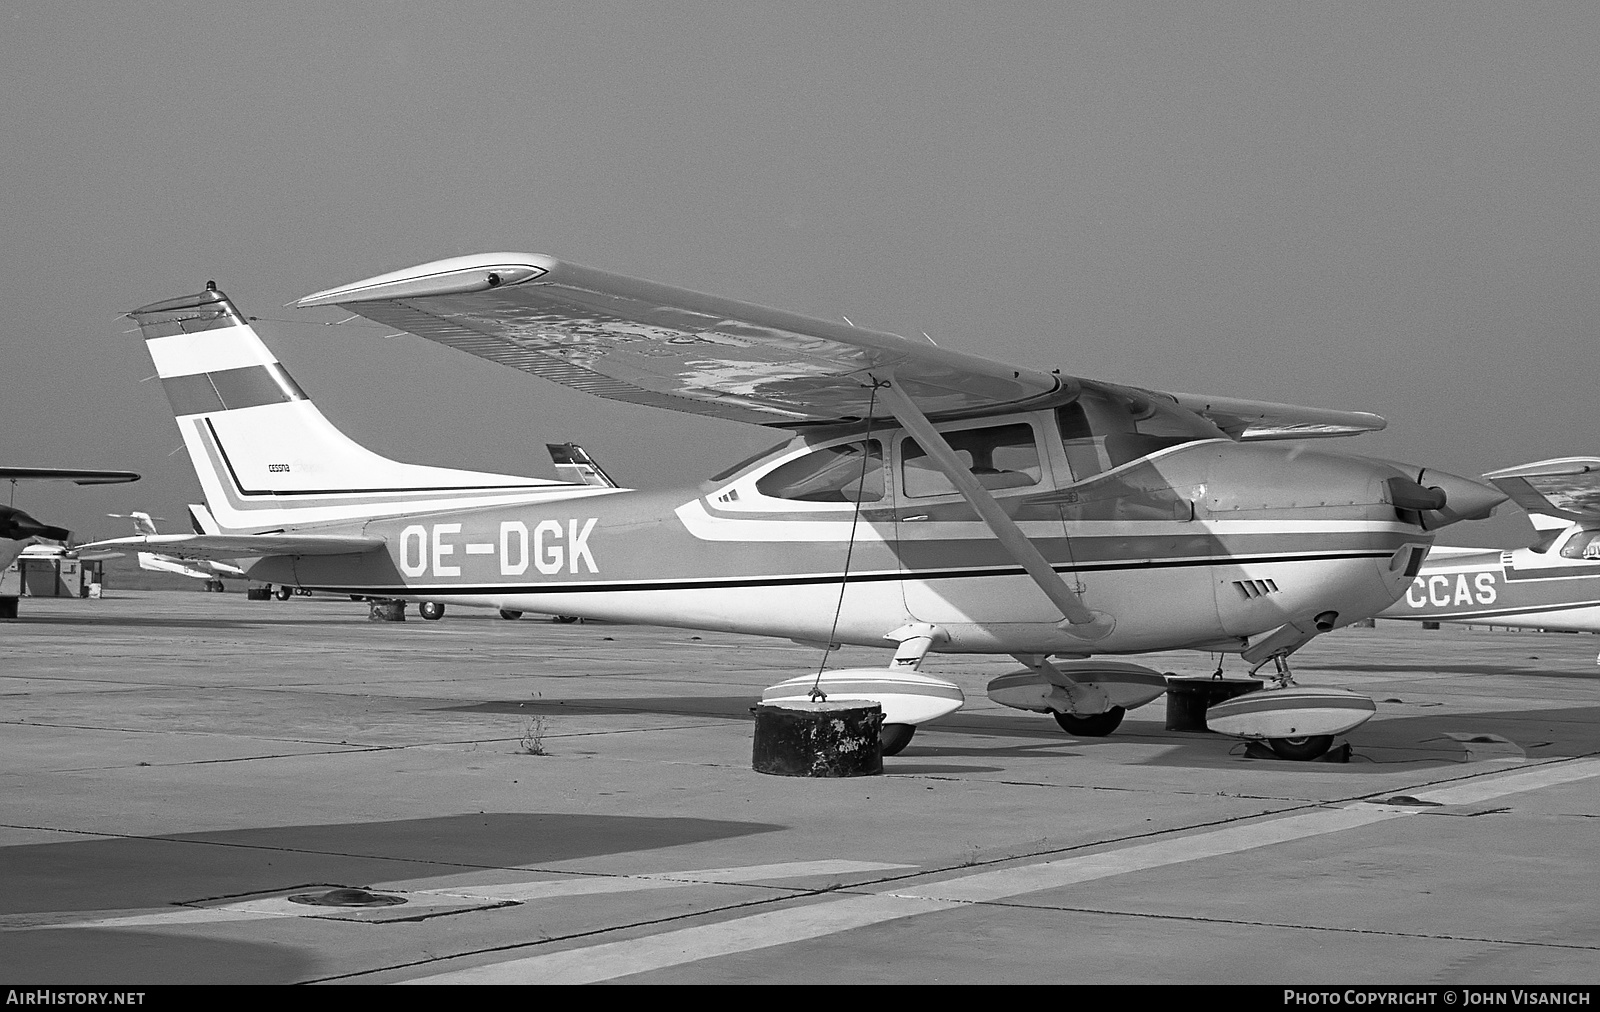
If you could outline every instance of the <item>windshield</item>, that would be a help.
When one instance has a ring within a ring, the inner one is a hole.
[[[1224,438],[1224,434],[1199,416],[1145,395],[1099,387],[1086,381],[1080,398],[1056,410],[1064,450],[1075,482],[1148,455],[1165,447],[1201,439]]]

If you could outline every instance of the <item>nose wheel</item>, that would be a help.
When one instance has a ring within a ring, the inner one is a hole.
[[[1271,751],[1282,759],[1296,761],[1308,761],[1316,759],[1327,753],[1333,744],[1334,735],[1314,735],[1300,737],[1267,739],[1267,744]]]
[[[1052,714],[1059,726],[1068,733],[1078,737],[1103,737],[1112,734],[1122,721],[1126,711],[1124,707],[1116,706],[1102,713],[1085,716],[1056,712]]]
[[[911,742],[916,730],[916,725],[899,723],[881,725],[880,733],[881,755],[886,756],[898,755]]]

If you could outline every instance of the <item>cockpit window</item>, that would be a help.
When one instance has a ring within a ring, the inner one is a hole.
[[[1561,549],[1560,556],[1570,559],[1600,560],[1600,531],[1587,530],[1577,532],[1568,539]]]
[[[755,486],[761,494],[772,498],[813,502],[867,502],[881,500],[884,494],[883,450],[878,440],[865,445],[859,441],[819,449],[781,465],[759,479]]]
[[[1037,485],[1041,478],[1041,466],[1032,426],[1024,423],[941,433],[944,438],[984,488],[992,490]],[[946,476],[915,440],[907,438],[901,445],[902,486],[906,496],[919,497],[951,493],[957,491]]]

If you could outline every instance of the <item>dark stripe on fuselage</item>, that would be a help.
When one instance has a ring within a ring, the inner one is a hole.
[[[1518,570],[1508,566],[1503,569],[1506,581],[1524,581],[1587,578],[1600,578],[1600,562],[1592,561],[1570,566]]]
[[[1507,618],[1522,615],[1553,614],[1600,606],[1600,599],[1579,601],[1556,601],[1543,604],[1524,605],[1512,608],[1490,608],[1474,611],[1439,611],[1430,613],[1420,610],[1403,613],[1395,611],[1385,611],[1378,617],[1416,621],[1458,621],[1470,619]]]
[[[1026,573],[1020,566],[973,569],[905,571],[852,574],[748,578],[711,578],[669,581],[462,585],[414,585],[311,587],[331,593],[410,596],[474,596],[625,592],[702,589],[725,589],[836,584],[840,583],[925,582],[938,580],[1018,576]],[[1267,557],[1233,557],[1217,560],[1194,559],[1159,561],[1154,560],[1105,564],[1053,567],[1057,573],[1083,573],[1276,563],[1390,558],[1391,552],[1351,552]]]

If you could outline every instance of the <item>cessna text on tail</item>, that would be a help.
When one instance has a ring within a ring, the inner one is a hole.
[[[334,306],[601,397],[791,430],[792,438],[692,489],[645,491],[399,464],[354,444],[324,418],[227,297],[213,289],[134,310],[204,490],[211,524],[204,534],[123,539],[191,559],[252,557],[250,578],[345,593],[778,636],[819,643],[899,644],[888,668],[830,672],[831,684],[884,701],[887,723],[905,728],[961,705],[958,687],[916,670],[930,651],[1013,654],[1026,666],[990,686],[994,699],[1054,715],[1075,733],[1108,733],[1124,711],[1165,691],[1159,673],[1090,656],[1186,648],[1240,652],[1249,664],[1276,662],[1287,686],[1287,656],[1318,634],[1379,612],[1409,588],[1440,526],[1484,515],[1505,496],[1493,488],[1443,472],[1278,442],[1374,431],[1385,423],[1375,415],[1155,391],[1013,367],[925,343],[601,272],[536,254],[488,254],[426,264],[314,294],[301,307]],[[1318,745],[1325,729],[1372,705],[1364,698],[1336,720],[1287,721],[1285,731],[1243,734]],[[1285,688],[1276,713],[1323,711]]]

